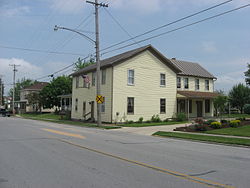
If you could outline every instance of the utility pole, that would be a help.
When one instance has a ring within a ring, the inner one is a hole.
[[[100,50],[99,31],[99,15],[98,8],[101,7],[108,7],[108,4],[102,3],[98,3],[98,0],[95,0],[95,2],[87,1],[86,2],[91,4],[95,6],[95,21],[96,39],[95,43],[96,47],[96,66],[97,64],[96,71],[97,79],[96,90],[96,94],[97,96],[101,96],[100,79]],[[100,126],[101,126],[102,121],[101,120],[101,104],[99,103],[97,103],[97,125]]]
[[[2,75],[0,75],[0,106],[3,106],[3,93],[4,95],[3,88],[3,84]]]
[[[15,75],[17,71],[16,67],[21,65],[12,64],[8,65],[13,67],[13,89],[12,104],[12,112],[14,116],[15,114],[15,109],[14,105],[15,99],[15,76],[17,75]]]

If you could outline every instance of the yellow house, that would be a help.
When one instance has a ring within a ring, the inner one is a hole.
[[[103,122],[123,122],[131,120],[138,121],[141,116],[144,121],[150,120],[153,115],[159,115],[160,119],[172,118],[178,112],[182,112],[187,113],[187,116],[192,117],[202,116],[204,117],[213,116],[213,111],[212,98],[216,96],[213,92],[213,86],[215,77],[197,64],[172,59],[168,59],[151,45],[147,45],[115,56],[101,61],[101,93],[104,98],[104,102],[101,107],[102,119]],[[72,74],[73,78],[72,99],[72,109],[71,113],[72,119],[88,120],[89,119],[96,120],[96,65],[93,64]],[[207,111],[208,99],[210,112]],[[199,90],[194,88],[198,88],[195,84],[199,85]],[[188,77],[188,88],[186,85]],[[187,110],[192,108],[192,112]],[[209,83],[207,86],[207,79]]]

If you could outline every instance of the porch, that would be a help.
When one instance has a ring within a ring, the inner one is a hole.
[[[214,112],[213,99],[214,98],[219,95],[217,93],[207,92],[186,91],[177,91],[177,113],[185,113],[188,119],[193,118],[209,118],[214,116]]]
[[[72,94],[68,94],[66,95],[59,95],[58,97],[60,98],[61,110],[62,111],[71,111],[72,107]]]

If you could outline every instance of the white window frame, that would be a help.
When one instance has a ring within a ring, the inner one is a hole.
[[[106,69],[103,69],[102,72],[102,78],[101,83],[102,85],[106,84]]]
[[[127,97],[127,114],[129,115],[133,115],[135,111],[135,98],[133,97]],[[133,100],[132,101],[132,106],[133,112],[129,112],[129,99]]]
[[[200,90],[200,81],[197,77],[195,80],[195,90]]]
[[[205,80],[205,91],[209,91],[210,87],[209,84],[210,86],[209,80]]]
[[[181,82],[181,77],[177,77],[177,89],[181,89],[181,85],[182,85]],[[178,87],[179,85],[180,87]]]
[[[165,87],[166,85],[166,74],[164,73],[160,73],[160,85],[161,87]]]
[[[135,73],[134,69],[128,69],[127,74],[127,84],[133,86],[134,84],[134,82],[135,78],[134,80],[135,74],[133,73]],[[130,74],[131,71],[132,74]]]
[[[166,114],[166,98],[160,98],[160,110],[160,114]],[[164,101],[165,101],[164,106],[163,105],[161,102]],[[164,111],[162,111],[162,107],[164,107]]]
[[[187,78],[184,78],[184,89],[189,89],[189,78],[185,77]],[[187,83],[186,81],[187,79]],[[187,88],[186,86],[187,84]]]
[[[104,99],[102,104],[101,105],[101,112],[104,113],[105,113],[105,97],[102,98]]]

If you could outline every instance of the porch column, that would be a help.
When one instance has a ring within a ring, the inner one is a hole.
[[[205,99],[203,99],[202,102],[203,106],[202,104],[202,117],[205,118]]]
[[[189,121],[189,107],[190,103],[189,105],[189,99],[187,97],[187,118]]]
[[[62,96],[60,101],[61,109],[62,111]]]

